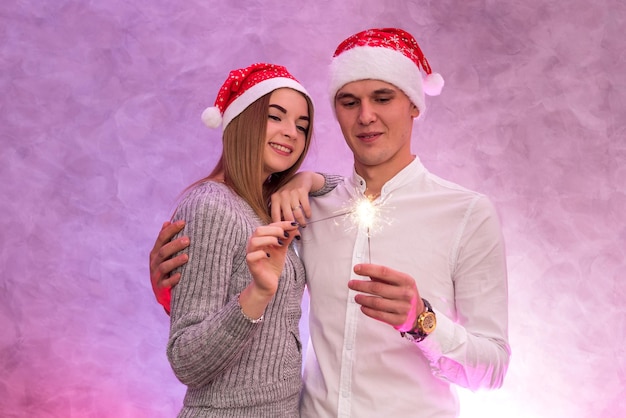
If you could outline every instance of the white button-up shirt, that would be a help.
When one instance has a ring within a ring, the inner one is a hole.
[[[381,195],[374,203],[376,213],[371,224],[363,223],[353,211],[366,189],[365,181],[355,173],[326,195],[311,199],[313,216],[302,233],[300,253],[306,268],[310,302],[309,325],[311,339],[305,362],[301,416],[313,418],[336,417],[456,417],[459,409],[453,383],[470,389],[500,387],[507,369],[510,353],[507,337],[507,282],[505,252],[498,218],[492,205],[486,197],[443,180],[429,173],[417,159],[384,185]],[[389,325],[365,316],[354,299],[355,293],[346,286],[350,279],[369,280],[353,273],[353,265],[368,262],[384,265],[412,276],[422,296],[430,302],[437,316],[437,326],[434,332],[420,343],[408,341]]]

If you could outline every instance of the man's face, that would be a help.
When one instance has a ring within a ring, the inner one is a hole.
[[[393,175],[402,169],[414,159],[411,154],[410,145],[413,119],[419,115],[419,110],[413,105],[404,92],[393,85],[379,80],[359,80],[345,85],[337,92],[334,102],[337,118],[346,141],[354,155],[355,167],[359,174],[364,175],[364,170],[379,167],[385,167],[385,171]]]

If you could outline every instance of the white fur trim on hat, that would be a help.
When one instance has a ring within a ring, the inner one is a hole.
[[[358,46],[345,51],[333,58],[330,67],[330,94],[331,104],[334,110],[334,102],[337,91],[350,82],[368,79],[380,80],[394,85],[403,91],[417,107],[422,115],[425,109],[425,101],[421,71],[417,64],[400,52],[385,47],[363,46]]]
[[[266,94],[271,92],[279,88],[290,88],[304,94],[312,101],[311,97],[302,85],[298,82],[292,79],[284,77],[275,77],[261,81],[247,89],[242,95],[238,97],[226,108],[222,117],[222,125],[224,130],[229,123],[255,101]]]

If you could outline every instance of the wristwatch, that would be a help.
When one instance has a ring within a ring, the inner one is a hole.
[[[422,313],[417,316],[414,326],[411,331],[405,332],[401,332],[401,336],[413,342],[419,342],[423,340],[435,330],[436,326],[436,316],[430,304],[427,300],[422,298],[425,309]]]

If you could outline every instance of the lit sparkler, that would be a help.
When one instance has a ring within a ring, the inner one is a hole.
[[[359,193],[359,197],[352,199],[348,208],[344,209],[333,215],[323,218],[314,220],[307,223],[309,225],[328,220],[348,215],[350,215],[352,227],[365,228],[367,236],[368,254],[368,262],[371,263],[371,237],[374,230],[380,226],[382,219],[380,215],[380,211],[382,202],[379,200],[373,201]]]
[[[352,214],[354,223],[362,227],[366,228],[368,251],[368,263],[371,263],[371,229],[375,226],[375,222],[377,218],[378,208],[370,199],[364,197],[355,201],[355,207]]]

